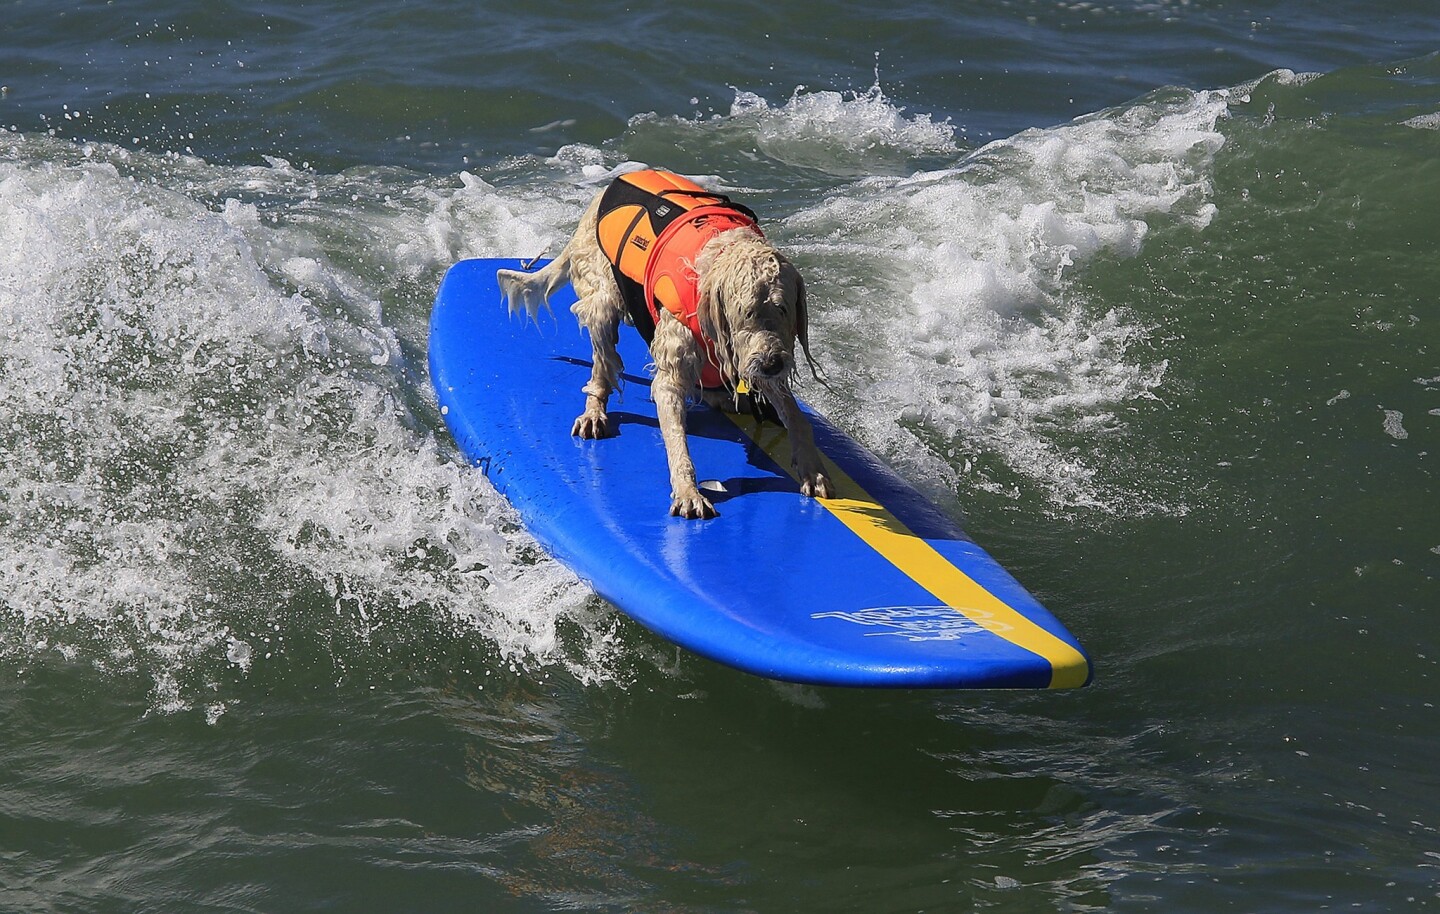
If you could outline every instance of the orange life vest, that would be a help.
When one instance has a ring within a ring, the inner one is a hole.
[[[629,315],[648,344],[653,338],[662,307],[690,329],[706,356],[701,378],[702,387],[715,388],[724,386],[712,343],[702,333],[698,319],[698,275],[693,266],[703,246],[720,232],[746,227],[760,235],[755,214],[722,194],[711,192],[680,176],[659,170],[627,173],[617,178],[603,194],[598,213],[597,235],[600,246],[611,263]]]

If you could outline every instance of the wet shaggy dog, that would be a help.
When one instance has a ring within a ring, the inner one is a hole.
[[[631,220],[630,209],[616,209],[614,191],[635,196],[633,184],[600,193],[589,206],[569,242],[552,262],[534,274],[501,269],[497,277],[512,312],[524,307],[533,317],[554,291],[571,282],[578,298],[571,310],[590,336],[594,358],[583,411],[574,422],[571,434],[584,438],[603,438],[612,433],[606,407],[622,367],[616,347],[620,322],[654,325],[649,341],[655,372],[652,389],[668,460],[672,501],[670,514],[688,518],[710,518],[719,513],[698,488],[685,430],[685,403],[699,395],[712,406],[734,409],[743,390],[771,405],[789,433],[794,471],[806,496],[830,498],[835,490],[825,474],[809,423],[790,388],[797,339],[808,360],[807,311],[804,282],[796,268],[767,242],[753,224],[735,227],[726,207],[749,213],[718,194],[709,194],[684,179],[661,172],[643,172],[635,179],[623,175],[616,183],[650,178],[662,182],[661,196],[649,198],[651,209]],[[676,208],[691,219],[683,228],[700,232],[696,256],[672,257],[673,268],[655,284],[675,298],[674,286],[691,285],[677,294],[694,307],[658,304],[650,283],[628,280],[621,267],[627,257],[647,257],[666,246],[668,235],[661,230],[633,237],[641,216],[675,217]],[[614,213],[622,214],[629,229],[616,238],[601,222]],[[702,213],[700,201],[716,200]],[[642,292],[645,309],[634,304]]]

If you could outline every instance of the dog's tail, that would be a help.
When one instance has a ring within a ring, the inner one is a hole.
[[[538,271],[529,273],[518,270],[503,269],[497,270],[497,280],[512,315],[523,307],[532,319],[536,317],[542,304],[550,311],[549,299],[552,294],[570,281],[571,252],[568,244],[555,259]]]

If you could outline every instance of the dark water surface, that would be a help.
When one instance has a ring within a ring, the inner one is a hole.
[[[1440,780],[1435,762],[1440,670],[1440,13],[1428,3],[1077,2],[616,4],[16,2],[0,16],[0,824],[0,911],[1400,911],[1440,906]],[[437,415],[423,360],[429,304],[444,268],[462,256],[531,256],[563,240],[594,190],[629,161],[696,174],[744,195],[810,280],[815,350],[834,387],[802,392],[946,507],[1078,635],[1097,663],[1092,687],[1069,694],[838,691],[768,683],[686,655],[629,622],[538,551],[482,477],[463,467]]]

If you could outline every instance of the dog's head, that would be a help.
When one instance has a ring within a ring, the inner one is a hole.
[[[809,361],[807,304],[804,281],[796,268],[756,233],[747,229],[737,229],[720,234],[702,249],[695,266],[699,276],[698,315],[701,331],[713,343],[722,376],[732,384],[741,381],[760,390],[787,383],[795,367],[796,340]]]

